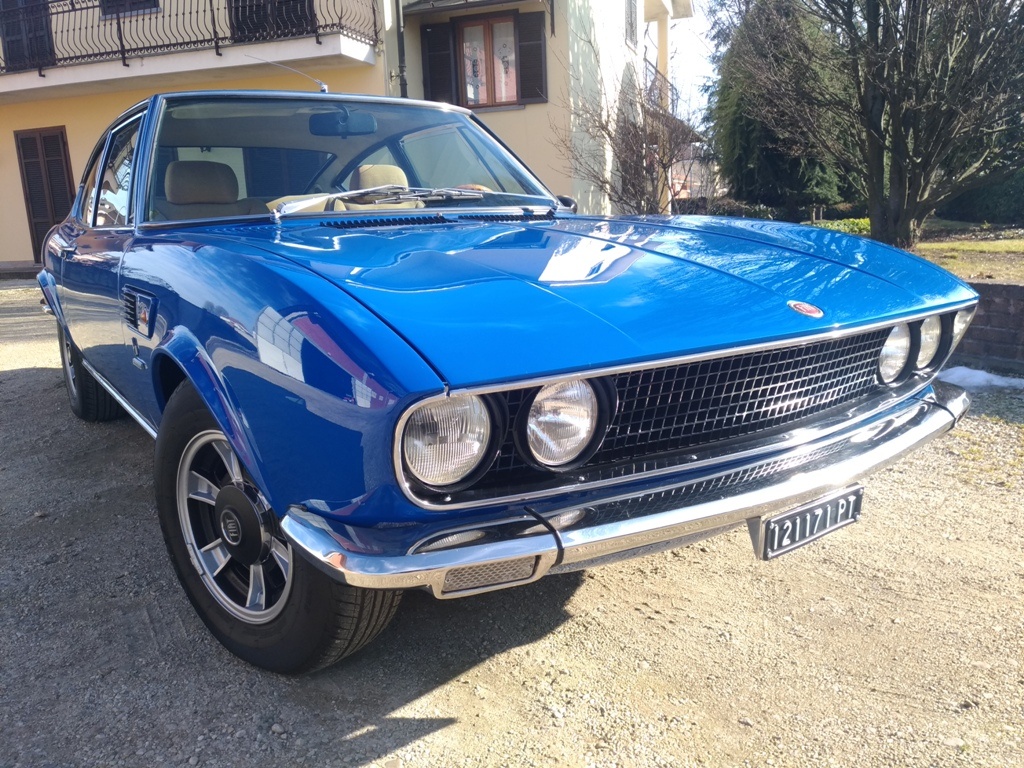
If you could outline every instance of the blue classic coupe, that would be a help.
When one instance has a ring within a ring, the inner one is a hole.
[[[974,291],[939,268],[892,248],[834,232],[762,221],[577,215],[571,199],[553,196],[471,113],[452,106],[376,98],[265,92],[157,95],[120,115],[92,152],[70,216],[48,234],[39,282],[55,320],[71,410],[85,420],[112,419],[126,412],[155,438],[156,504],[170,560],[199,617],[228,649],[255,665],[290,674],[317,669],[356,651],[383,630],[406,588],[452,598],[524,584],[546,576],[676,547],[746,524],[757,556],[769,560],[859,519],[862,501],[860,479],[953,427],[969,405],[965,393],[934,378],[968,327],[978,299]]]

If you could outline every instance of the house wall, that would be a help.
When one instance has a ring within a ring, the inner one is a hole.
[[[128,50],[167,47],[187,48],[187,42],[211,45],[215,37],[224,45],[233,35],[229,0],[163,0],[158,8],[120,15],[104,16],[98,0],[77,3],[61,2],[49,4],[48,15],[53,51],[58,60],[94,57],[98,53],[118,50],[121,41]],[[313,0],[313,13],[321,25],[343,22],[361,30],[372,26],[373,10],[369,1],[339,5],[337,0]],[[385,15],[378,10],[379,17]]]
[[[597,153],[603,157],[607,173],[613,173],[613,161],[610,148],[579,125],[579,115],[601,109],[608,120],[617,120],[619,96],[623,86],[643,77],[643,3],[638,3],[638,18],[636,22],[639,38],[635,47],[625,39],[626,7],[624,0],[609,2],[602,0],[571,0],[567,57],[568,70],[577,74],[568,81],[568,91],[561,101],[569,115],[572,139],[578,151]],[[575,195],[580,202],[581,210],[602,214],[615,213],[608,199],[593,184],[577,177],[574,181]]]
[[[593,144],[589,138],[579,132],[573,118],[582,102],[596,102],[606,106],[615,103],[623,80],[642,70],[643,40],[635,48],[625,43],[625,0],[559,0],[555,4],[554,29],[548,0],[530,0],[483,8],[464,14],[424,14],[406,18],[406,50],[409,97],[423,98],[424,93],[420,27],[424,24],[440,22],[462,15],[489,14],[515,9],[521,12],[546,11],[547,103],[475,110],[478,117],[502,138],[554,193],[569,195],[577,199],[581,211],[591,213],[611,213],[609,202],[592,184],[575,176],[568,155],[567,142]],[[389,93],[399,96],[399,81],[390,81]],[[387,67],[397,69],[397,58],[389,52]],[[594,145],[593,151],[605,154],[609,168],[612,160],[604,148]],[[642,4],[638,4],[638,27],[643,35]],[[389,40],[385,48],[390,52],[396,50]]]

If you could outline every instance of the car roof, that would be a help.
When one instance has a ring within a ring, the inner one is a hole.
[[[445,103],[405,98],[353,93],[324,93],[304,91],[243,89],[236,90],[212,90],[160,92],[134,105],[122,114],[127,115],[143,107],[162,101],[194,100],[198,99],[209,100],[233,98],[303,99],[328,102],[358,102],[410,106],[471,114],[471,110],[458,106]]]

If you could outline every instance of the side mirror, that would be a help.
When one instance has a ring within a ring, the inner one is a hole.
[[[309,130],[312,135],[319,136],[333,136],[346,137],[356,135],[367,135],[375,133],[377,129],[376,118],[370,113],[358,111],[351,111],[344,107],[329,112],[312,114],[309,119]]]
[[[560,195],[556,197],[558,201],[563,207],[570,209],[572,213],[578,213],[578,205],[576,200],[570,196]]]

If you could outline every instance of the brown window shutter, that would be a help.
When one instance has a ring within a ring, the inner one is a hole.
[[[545,12],[534,12],[518,14],[518,58],[520,81],[520,103],[547,102],[545,27]]]
[[[62,221],[70,212],[74,197],[66,144],[66,140],[63,129],[56,131],[45,131],[41,133],[41,138],[43,150],[43,157],[49,189],[52,212],[55,222]]]
[[[42,244],[49,229],[64,219],[70,210],[74,197],[65,131],[63,127],[16,132],[15,136],[33,250],[33,257],[36,262],[40,261]]]
[[[424,99],[456,104],[458,90],[456,86],[454,38],[452,25],[448,23],[441,23],[421,26],[421,41],[424,79]]]

